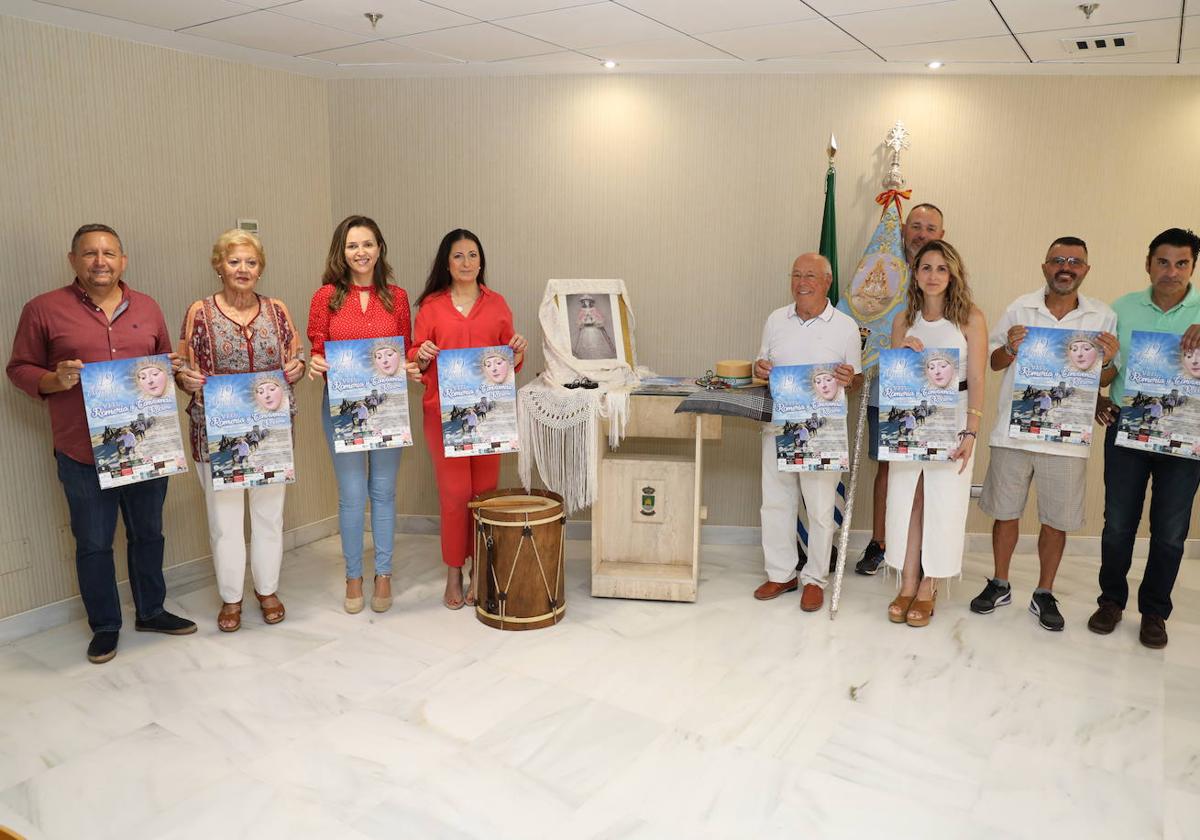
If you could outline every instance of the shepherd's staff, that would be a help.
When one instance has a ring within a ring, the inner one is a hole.
[[[853,455],[850,467],[850,479],[846,495],[846,503],[841,530],[829,619],[833,620],[837,614],[848,548],[849,535],[859,474],[863,435],[866,419],[869,392],[871,381],[875,374],[875,368],[865,371],[861,391],[861,396]]]

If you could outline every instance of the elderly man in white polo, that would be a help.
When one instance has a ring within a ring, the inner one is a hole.
[[[833,274],[828,260],[819,254],[807,252],[794,260],[790,280],[793,303],[773,311],[766,320],[760,349],[753,367],[755,375],[766,380],[775,365],[832,364],[836,379],[849,391],[861,386],[861,342],[857,324],[850,317],[836,310],[827,297]],[[767,580],[754,591],[755,599],[768,600],[798,588],[794,529],[801,493],[809,514],[809,557],[829,558],[834,534],[834,508],[837,484],[842,476],[837,472],[789,473],[778,470],[774,437],[767,428],[762,440],[762,477],[761,536]],[[800,575],[804,582],[800,608],[809,612],[821,609],[826,581],[825,562],[807,562]]]

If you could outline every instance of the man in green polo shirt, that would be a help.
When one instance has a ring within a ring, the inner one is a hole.
[[[1200,485],[1200,460],[1115,446],[1117,409],[1123,394],[1124,375],[1133,330],[1181,334],[1181,349],[1185,353],[1200,346],[1200,294],[1190,283],[1200,249],[1200,238],[1191,231],[1171,227],[1150,242],[1146,265],[1150,287],[1121,297],[1113,304],[1120,344],[1119,373],[1110,390],[1111,400],[1101,400],[1096,418],[1108,428],[1105,440],[1105,522],[1102,534],[1099,607],[1087,622],[1090,630],[1104,635],[1112,632],[1121,618],[1128,596],[1127,575],[1131,565],[1134,542],[1143,511],[1147,484],[1154,483],[1150,511],[1150,545],[1146,567],[1138,594],[1138,606],[1141,616],[1140,643],[1151,648],[1164,648],[1169,640],[1164,626],[1172,610],[1171,596],[1188,534],[1194,497]]]

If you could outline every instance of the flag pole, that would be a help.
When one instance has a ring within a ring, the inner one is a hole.
[[[830,620],[835,619],[838,611],[848,548],[849,534],[859,476],[861,471],[862,445],[871,383],[876,373],[874,366],[864,371],[853,454],[850,466],[850,479],[846,494],[846,504],[839,544],[838,556],[830,608]],[[885,215],[888,211],[888,205],[894,203],[899,215],[901,198],[907,198],[910,193],[902,192],[905,182],[900,170],[900,153],[909,147],[909,133],[901,121],[897,121],[888,133],[883,146],[891,151],[888,173],[884,180],[885,191],[877,200],[883,204]],[[836,147],[832,138],[829,151],[831,168]]]
[[[839,548],[830,611],[830,620],[835,619],[837,615],[847,555],[850,530],[853,514],[861,463],[862,447],[870,386],[876,371],[872,368],[865,371],[862,387],[860,391],[860,402],[853,454],[850,466],[850,479],[846,494],[846,504],[839,542]]]

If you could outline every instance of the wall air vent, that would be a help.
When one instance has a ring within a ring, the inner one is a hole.
[[[1116,33],[1105,35],[1098,35],[1090,34],[1086,36],[1071,37],[1059,39],[1067,54],[1093,57],[1100,57],[1116,53],[1135,51],[1137,44],[1137,36],[1133,33]]]

